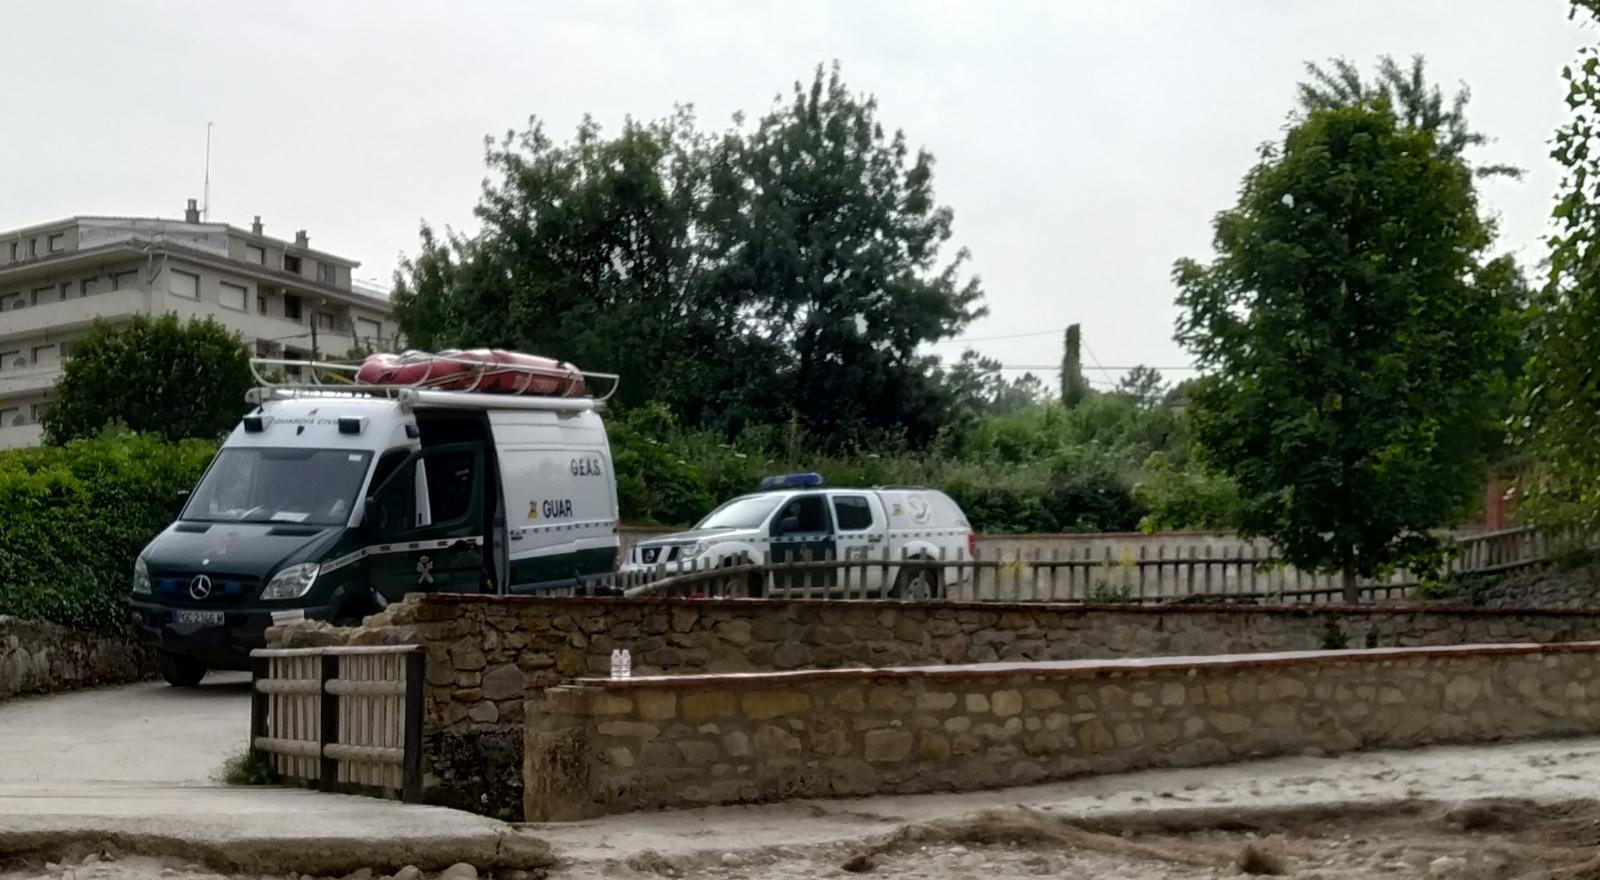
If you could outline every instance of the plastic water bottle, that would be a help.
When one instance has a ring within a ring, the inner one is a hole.
[[[620,650],[620,674],[616,677],[625,678],[631,678],[631,653],[626,649]]]
[[[614,679],[623,677],[622,672],[622,651],[619,649],[614,649],[611,653],[610,677]]]

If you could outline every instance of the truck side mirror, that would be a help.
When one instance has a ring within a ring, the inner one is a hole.
[[[800,521],[798,517],[794,516],[788,516],[782,518],[779,522],[778,530],[780,534],[788,534],[800,531]]]

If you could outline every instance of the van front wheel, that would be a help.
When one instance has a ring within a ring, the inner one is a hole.
[[[160,665],[162,676],[168,684],[174,687],[190,688],[198,686],[208,671],[205,663],[195,658],[169,653],[161,653],[160,658]]]

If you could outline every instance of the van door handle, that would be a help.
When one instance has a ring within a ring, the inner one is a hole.
[[[870,543],[881,543],[883,539],[883,535],[870,535],[865,539]]]
[[[515,532],[510,535],[510,540],[515,541],[521,541],[526,536],[519,532]]]

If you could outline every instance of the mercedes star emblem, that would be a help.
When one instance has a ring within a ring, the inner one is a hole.
[[[211,580],[208,575],[202,574],[192,578],[189,587],[189,594],[191,598],[197,601],[203,600],[210,596],[213,588]]]

